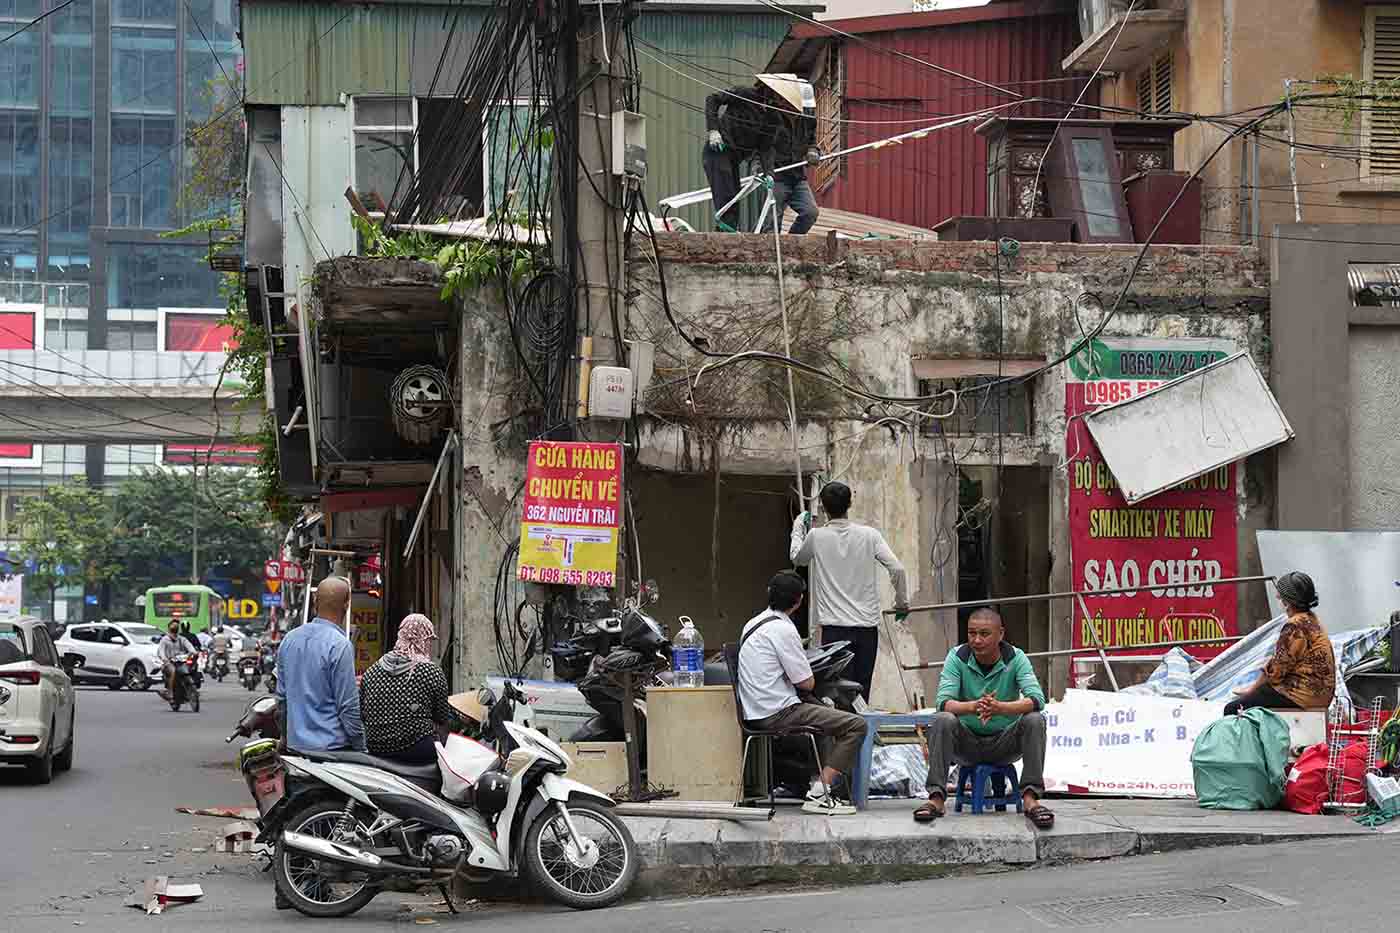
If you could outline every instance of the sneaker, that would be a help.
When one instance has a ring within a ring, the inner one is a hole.
[[[855,807],[849,803],[825,793],[815,798],[809,796],[801,808],[804,813],[832,816],[842,816],[853,815],[857,812]]]

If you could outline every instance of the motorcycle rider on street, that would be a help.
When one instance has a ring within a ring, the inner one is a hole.
[[[226,670],[227,669],[231,640],[221,624],[217,624],[214,628],[210,643],[210,670],[214,670],[220,657],[224,658]]]
[[[178,621],[171,621],[168,627],[167,634],[158,644],[158,656],[162,663],[166,698],[173,695],[176,659],[197,652],[183,634]]]

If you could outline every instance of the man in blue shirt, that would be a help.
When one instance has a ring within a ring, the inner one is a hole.
[[[276,663],[276,677],[279,706],[285,722],[282,736],[291,750],[310,751],[346,749],[364,751],[366,747],[354,662],[354,648],[341,626],[350,598],[350,585],[344,578],[330,576],[321,582],[316,591],[316,618],[292,631],[282,640]]]

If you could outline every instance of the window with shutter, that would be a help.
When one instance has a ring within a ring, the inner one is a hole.
[[[1389,83],[1388,94],[1400,83],[1400,6],[1367,7],[1364,62],[1364,79],[1366,83]],[[1365,108],[1364,126],[1366,135],[1365,155],[1362,168],[1363,175],[1400,175],[1400,112],[1393,106],[1378,107],[1373,105]]]
[[[842,118],[844,87],[842,67],[843,62],[841,45],[835,42],[829,42],[813,75],[814,90],[816,98],[816,146],[824,154],[844,149],[844,126]],[[814,171],[815,190],[819,192],[827,190],[844,168],[844,158],[823,161]]]
[[[1157,115],[1172,113],[1173,62],[1171,53],[1167,52],[1155,58],[1153,62],[1139,73],[1137,80],[1138,109],[1145,115]]]

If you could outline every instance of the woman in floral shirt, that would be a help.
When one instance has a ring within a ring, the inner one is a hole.
[[[1308,575],[1296,571],[1278,577],[1275,586],[1288,618],[1280,632],[1274,655],[1265,668],[1259,681],[1226,706],[1226,716],[1250,707],[1284,709],[1326,709],[1334,699],[1336,683],[1336,663],[1330,640],[1312,610],[1319,602],[1313,581]]]

